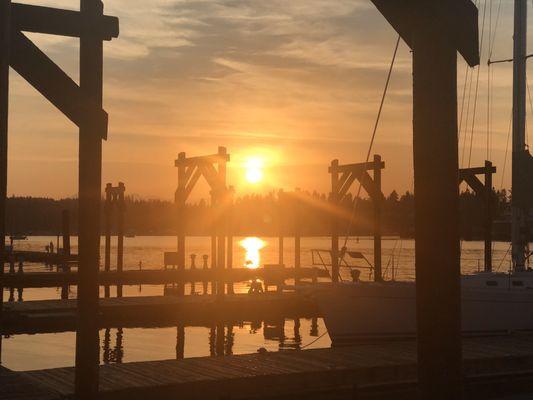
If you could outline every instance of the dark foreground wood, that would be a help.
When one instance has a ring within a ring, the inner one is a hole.
[[[254,398],[267,399],[298,398],[395,399],[412,398],[415,389],[416,367],[416,343],[412,341],[361,345],[344,348],[307,350],[208,358],[194,358],[177,361],[173,360],[106,365],[100,367],[100,399],[163,399],[167,398],[194,399],[239,399]],[[464,340],[465,373],[468,377],[467,398],[492,398],[502,392],[509,393],[532,386],[533,380],[533,343],[531,336],[506,336],[502,337],[470,338]],[[70,396],[73,392],[74,368],[59,368],[46,370],[24,372],[17,375],[61,396]]]

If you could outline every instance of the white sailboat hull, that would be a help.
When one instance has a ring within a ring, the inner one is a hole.
[[[414,283],[355,283],[351,284],[326,285],[316,290],[315,294],[333,344],[338,345],[364,340],[392,339],[414,337],[416,333],[416,289]],[[465,335],[479,335],[503,333],[513,331],[533,330],[533,291],[522,286],[520,290],[502,287],[486,288],[475,285],[463,284],[462,297],[462,330]]]

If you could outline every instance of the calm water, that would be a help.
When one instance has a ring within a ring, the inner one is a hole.
[[[213,329],[196,327],[185,327],[183,332],[177,327],[148,329],[141,328],[101,330],[100,335],[102,348],[101,363],[158,360],[180,357],[208,356],[215,354]],[[306,348],[329,347],[331,343],[327,334],[322,320],[287,319],[283,321],[244,322],[239,325],[225,328],[225,353],[241,354],[255,352],[262,347],[270,351],[293,348]],[[65,333],[10,336],[3,340],[2,365],[14,370],[26,370],[70,366],[74,364],[75,333]],[[163,264],[163,252],[176,250],[176,237],[136,237],[125,238],[124,269],[138,269],[140,264],[145,268],[161,268]],[[266,264],[278,264],[278,238],[234,238],[234,267],[253,267]],[[390,279],[393,272],[397,280],[414,280],[414,241],[391,238],[383,241],[383,267],[386,277]],[[483,267],[483,242],[462,242],[462,269],[464,273],[471,273]],[[303,266],[312,266],[312,249],[327,249],[330,244],[328,237],[301,238],[301,257]],[[509,267],[509,243],[494,243],[493,257],[494,268],[506,272]],[[197,254],[197,268],[202,266],[201,255],[210,253],[210,238],[188,238],[187,252]],[[350,238],[347,248],[363,253],[369,262],[373,264],[373,243],[371,238]],[[51,241],[56,245],[56,237],[32,237],[27,241],[17,242],[14,248],[19,249],[44,251],[44,247]],[[60,299],[60,289],[45,289],[26,289],[23,294],[23,300]],[[162,286],[124,286],[124,296],[134,296],[163,295]],[[286,238],[284,246],[284,263],[288,266],[293,265],[294,251],[292,238]],[[360,259],[348,261],[352,265],[366,266],[366,261]],[[248,288],[247,283],[236,285],[236,291],[245,292]],[[44,267],[30,264],[24,269],[43,271]],[[183,352],[178,344],[177,336],[184,337]],[[72,238],[73,252],[77,252],[76,238]],[[76,298],[76,288],[72,288],[69,297]],[[363,269],[362,279],[369,279],[368,273]],[[347,269],[343,274],[345,279],[350,279]],[[7,290],[3,299],[8,300],[9,294]],[[328,264],[327,255],[323,253],[323,258]],[[117,256],[112,252],[112,260]]]

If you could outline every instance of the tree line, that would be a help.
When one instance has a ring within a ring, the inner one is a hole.
[[[232,206],[213,208],[208,201],[203,200],[186,205],[185,221],[177,221],[176,205],[172,201],[142,199],[131,197],[125,198],[125,230],[127,234],[144,235],[174,235],[178,224],[185,224],[186,232],[191,235],[208,235],[213,234],[216,224],[220,223],[236,235],[278,235],[291,236],[296,232],[303,236],[330,235],[333,220],[337,221],[338,235],[371,235],[373,231],[374,205],[369,198],[355,199],[348,194],[338,206],[334,206],[330,196],[321,193],[300,191],[290,192],[279,191],[266,194],[245,195],[235,199]],[[76,198],[58,199],[27,197],[10,197],[7,201],[7,233],[12,234],[41,235],[55,235],[61,233],[61,214],[63,210],[69,210],[72,235],[77,233],[78,202]],[[395,190],[382,201],[382,231],[384,235],[400,235],[404,237],[412,237],[414,233],[414,195],[409,192],[400,195]],[[461,231],[463,238],[473,239],[482,238],[484,209],[482,199],[469,190],[460,193]],[[509,212],[510,197],[506,190],[493,192],[493,213],[495,221],[504,221]],[[498,237],[506,238],[508,227],[504,224],[496,233]]]

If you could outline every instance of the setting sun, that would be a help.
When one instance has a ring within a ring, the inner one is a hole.
[[[248,183],[255,184],[259,183],[263,178],[263,168],[264,162],[259,158],[255,157],[247,160],[245,167],[245,177]]]

